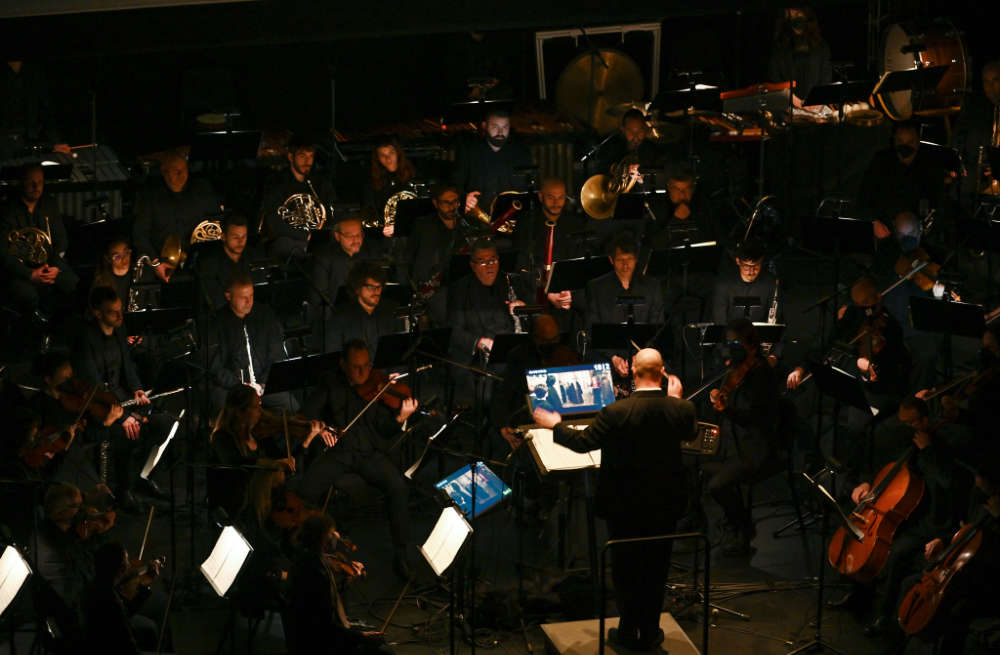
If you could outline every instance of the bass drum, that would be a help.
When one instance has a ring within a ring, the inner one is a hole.
[[[935,88],[894,91],[878,94],[877,99],[887,115],[895,121],[906,120],[915,115],[929,115],[959,112],[969,79],[969,58],[962,35],[950,21],[939,19],[923,23],[899,23],[890,25],[885,32],[882,45],[882,73],[943,66],[949,66]]]

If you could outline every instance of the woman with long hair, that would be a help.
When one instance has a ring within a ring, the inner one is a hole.
[[[367,212],[373,212],[377,217],[382,217],[386,203],[391,196],[401,190],[414,179],[416,172],[415,167],[406,155],[398,139],[394,136],[389,135],[381,138],[376,142],[372,152],[369,177],[363,193],[362,208]],[[383,234],[387,237],[391,237],[393,233],[392,226],[383,229]]]
[[[831,52],[829,47],[821,35],[816,14],[811,7],[803,5],[786,7],[776,21],[774,40],[768,68],[768,79],[772,82],[794,81],[793,104],[801,108],[814,87],[832,82]]]
[[[111,238],[98,260],[95,273],[91,288],[102,286],[113,288],[126,304],[129,298],[133,275],[132,264],[132,250],[127,239],[119,236]]]

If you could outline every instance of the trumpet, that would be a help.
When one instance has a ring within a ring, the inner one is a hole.
[[[597,219],[606,219],[614,215],[619,196],[624,193],[628,193],[641,178],[638,168],[638,163],[634,155],[628,155],[613,165],[608,174],[598,174],[591,177],[584,183],[580,193],[580,200],[584,210],[591,217]]]

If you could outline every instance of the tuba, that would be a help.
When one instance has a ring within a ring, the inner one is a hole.
[[[634,155],[628,155],[611,167],[609,174],[598,174],[591,177],[584,183],[580,193],[580,200],[584,210],[591,217],[597,219],[606,219],[614,215],[617,204],[618,198],[622,193],[628,193],[640,179],[638,172],[632,172],[632,166],[639,165]]]
[[[517,219],[513,216],[524,208],[520,200],[513,196],[520,195],[515,191],[506,191],[500,193],[493,201],[488,215],[478,204],[465,214],[489,227],[491,232],[506,234],[512,233],[515,229]]]
[[[8,252],[23,264],[33,268],[41,267],[48,263],[52,246],[52,241],[49,235],[41,229],[33,227],[22,227],[11,230],[8,234],[7,241]]]
[[[222,229],[220,221],[204,220],[197,225],[192,232],[190,239],[190,244],[201,243],[205,242],[218,241],[222,239]]]

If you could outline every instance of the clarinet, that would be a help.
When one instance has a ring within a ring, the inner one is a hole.
[[[777,323],[778,301],[778,297],[780,280],[776,278],[774,291],[771,304],[769,309],[767,323],[773,325]]]
[[[252,355],[250,342],[245,322],[243,326],[243,331],[245,339],[246,350],[248,359],[248,368],[249,382],[251,386],[256,386],[257,384],[252,361]]]
[[[515,334],[525,334],[527,331],[523,323],[525,317],[512,314]],[[511,284],[509,272],[506,276],[507,285],[508,289],[507,296],[508,301],[512,303],[519,301]]]

